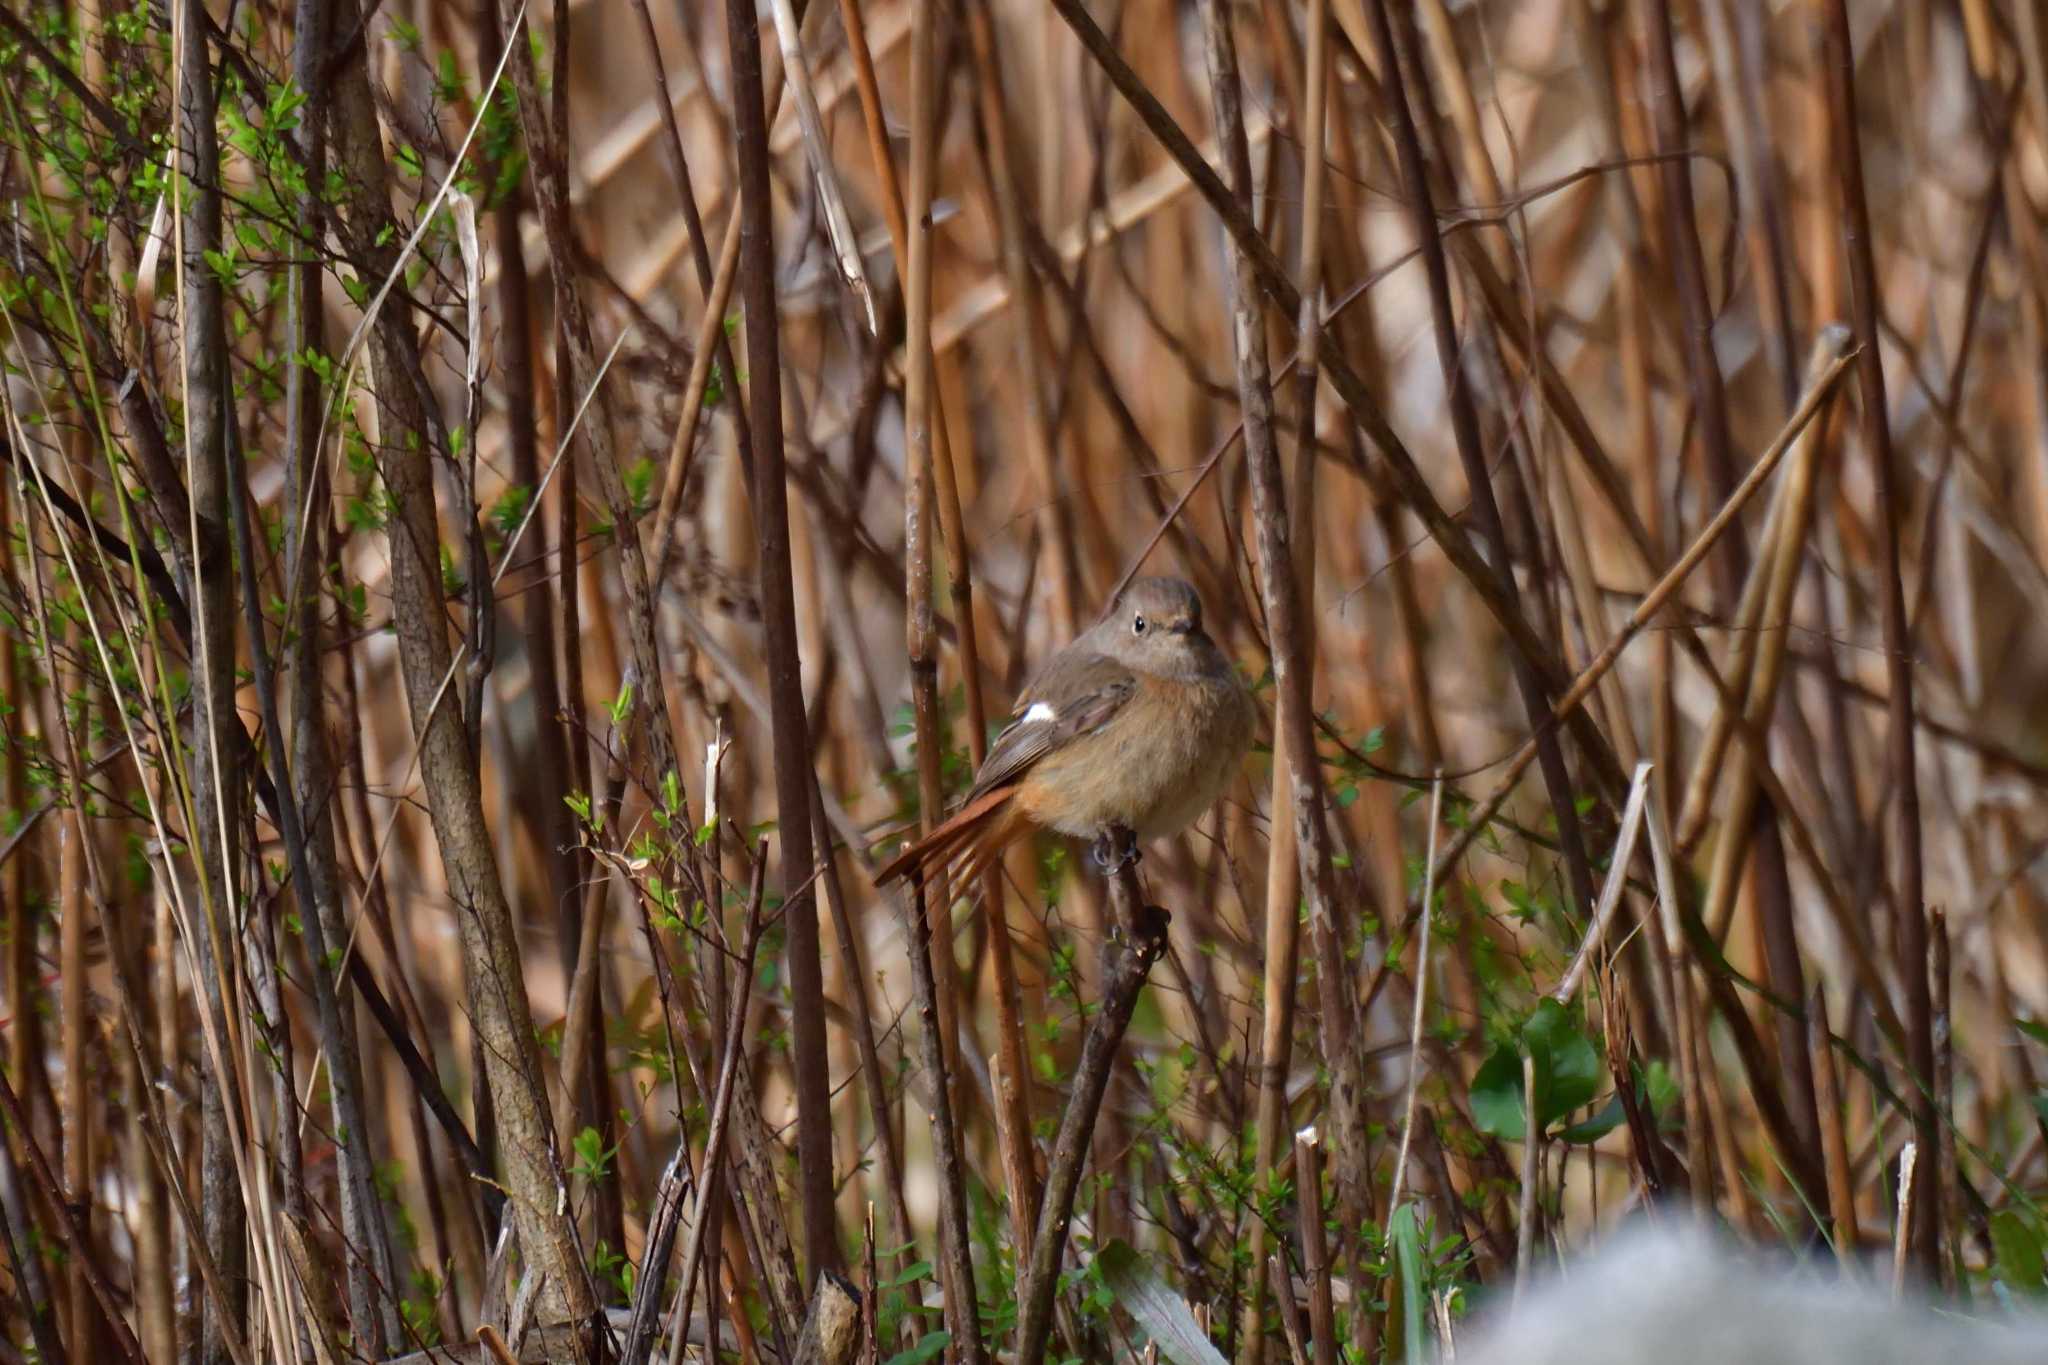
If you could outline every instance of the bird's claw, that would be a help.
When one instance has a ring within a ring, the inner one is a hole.
[[[1118,839],[1117,832],[1106,830],[1097,836],[1091,847],[1091,860],[1105,875],[1112,876],[1137,863],[1141,857],[1135,834],[1122,830],[1122,841]]]

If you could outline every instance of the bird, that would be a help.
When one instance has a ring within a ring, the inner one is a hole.
[[[1016,842],[1038,829],[1093,842],[1093,859],[1111,873],[1137,858],[1137,844],[1178,834],[1212,806],[1236,773],[1254,737],[1259,707],[1235,668],[1204,629],[1200,596],[1189,582],[1173,577],[1139,577],[1114,599],[1097,623],[1047,659],[1024,688],[959,807],[930,833],[910,844],[874,875],[879,886],[909,877],[931,885],[952,871],[964,887]],[[1119,829],[1133,836],[1119,847],[1111,832]]]

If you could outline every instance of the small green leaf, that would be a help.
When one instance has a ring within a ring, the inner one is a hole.
[[[885,1365],[919,1365],[939,1358],[951,1340],[949,1332],[942,1330],[926,1334],[914,1347],[891,1357]]]

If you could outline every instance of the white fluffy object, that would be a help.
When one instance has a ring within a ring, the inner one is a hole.
[[[1552,1274],[1526,1294],[1519,1309],[1482,1313],[1456,1354],[1460,1365],[1910,1365],[2037,1365],[2048,1360],[2048,1322],[1992,1318],[1998,1310],[1980,1300],[1977,1313],[1891,1300],[1877,1267],[1865,1268],[1857,1281],[1844,1282],[1830,1258],[1799,1267],[1783,1256],[1744,1250],[1687,1224],[1672,1221],[1620,1231],[1592,1255]]]

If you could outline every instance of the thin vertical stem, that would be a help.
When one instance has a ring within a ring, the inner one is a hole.
[[[810,889],[815,862],[810,814],[811,773],[790,557],[768,135],[763,99],[760,38],[752,4],[729,0],[727,15],[731,50],[742,225],[741,288],[745,311],[755,473],[754,506],[773,736],[774,774],[783,883],[791,899],[784,909],[790,979],[794,999],[823,1001],[823,985],[816,901]],[[797,1144],[805,1246],[810,1278],[843,1265],[836,1224],[828,1056],[822,1008],[792,1010],[793,1059],[798,1107]]]
[[[1520,1173],[1520,1183],[1517,1244],[1513,1299],[1518,1303],[1529,1281],[1540,1213],[1539,1193],[1541,1137],[1537,1122],[1537,1097],[1535,1061],[1532,1054],[1524,1051],[1521,1060],[1523,1102],[1523,1158]]]
[[[1292,1051],[1298,971],[1300,876],[1293,806],[1296,767],[1307,759],[1286,742],[1295,700],[1289,690],[1277,696],[1276,737],[1270,799],[1271,817],[1266,876],[1263,1013],[1255,1158],[1257,1179],[1269,1190],[1286,1123],[1286,1079]],[[1321,336],[1322,211],[1326,173],[1324,139],[1328,102],[1328,21],[1326,0],[1312,0],[1308,7],[1302,120],[1303,206],[1295,368],[1297,441],[1290,483],[1292,554],[1289,569],[1299,601],[1314,603],[1315,549],[1313,495],[1315,476],[1315,413],[1319,379],[1317,352]],[[1265,1278],[1254,1274],[1246,1300],[1240,1360],[1255,1365],[1263,1359]],[[1251,1221],[1249,1259],[1254,1266],[1264,1263],[1267,1229],[1264,1219]],[[1316,649],[1313,611],[1301,619],[1301,653],[1312,660]]]
[[[1929,942],[1924,900],[1919,789],[1915,748],[1913,648],[1902,585],[1899,517],[1905,495],[1892,445],[1877,323],[1881,301],[1877,290],[1856,112],[1852,41],[1845,0],[1825,0],[1828,103],[1849,279],[1852,327],[1860,347],[1858,370],[1865,444],[1873,470],[1883,646],[1887,663],[1889,779],[1893,789],[1894,836],[1885,842],[1896,859],[1894,949],[1905,996],[1907,1095],[1919,1148],[1929,1152],[1937,1148],[1932,1003],[1927,968]],[[1922,1276],[1935,1272],[1937,1233],[1933,1200],[1921,1199],[1910,1241],[1913,1264]]]
[[[928,831],[942,812],[930,524],[932,456],[931,215],[936,155],[935,11],[931,0],[913,0],[911,48],[911,155],[907,198],[905,439],[908,470],[905,489],[906,643],[911,665],[914,719],[918,745],[921,825]],[[929,886],[914,880],[908,902],[913,921],[911,964],[923,1016],[925,1061],[932,1102],[940,1180],[942,1272],[947,1318],[955,1345],[974,1363],[983,1359],[968,1229],[963,1150],[947,1057],[951,1018],[944,1006],[953,980],[949,898],[944,886]]]

